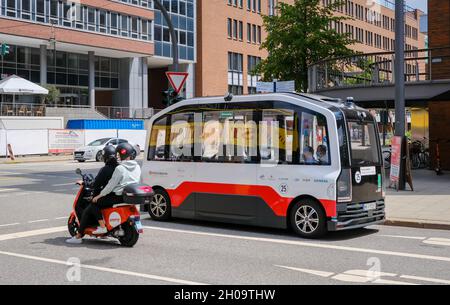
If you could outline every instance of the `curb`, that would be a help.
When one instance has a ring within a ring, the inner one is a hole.
[[[17,164],[30,163],[34,163],[53,162],[58,162],[69,161],[73,159],[71,158],[67,158],[53,159],[49,159],[45,158],[45,159],[38,160],[40,159],[26,160],[21,160],[15,159],[17,160],[0,161],[0,164]]]
[[[423,221],[417,220],[419,221],[403,220],[398,220],[390,219],[392,220],[387,219],[384,223],[384,225],[389,226],[409,227],[414,228],[429,229],[446,230],[450,230],[450,223],[439,223]]]

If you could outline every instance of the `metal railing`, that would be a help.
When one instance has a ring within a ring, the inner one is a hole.
[[[0,108],[0,116],[45,116],[45,114],[46,106],[41,104],[23,103],[1,103]]]
[[[344,57],[335,58],[321,61],[309,66],[308,73],[309,91],[313,93],[318,91],[336,88],[345,88],[393,85],[395,78],[395,52],[377,52],[379,53],[360,54]],[[433,69],[434,65],[450,59],[450,47],[443,48],[412,50],[405,51],[405,58],[404,75],[406,83],[429,82],[433,80]]]
[[[89,105],[54,104],[50,105],[43,104],[23,103],[5,103],[0,104],[0,116],[46,116],[48,108],[54,108],[78,110],[83,112],[87,109],[92,109]],[[154,114],[159,111],[152,108],[141,108],[135,109],[128,107],[102,106],[96,106],[95,111],[110,119],[147,119],[154,115]]]

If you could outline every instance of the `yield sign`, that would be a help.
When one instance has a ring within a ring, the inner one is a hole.
[[[188,73],[186,72],[166,72],[166,74],[168,78],[170,83],[177,94],[181,91],[182,88],[185,83],[188,76]]]

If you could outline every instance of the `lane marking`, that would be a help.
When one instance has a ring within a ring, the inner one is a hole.
[[[68,217],[66,216],[62,217],[53,218],[56,220],[68,219]]]
[[[430,282],[435,283],[448,284],[446,285],[450,284],[450,280],[437,279],[433,278],[424,277],[414,276],[404,275],[399,276],[402,278],[409,279],[413,280]]]
[[[418,285],[416,284],[407,282],[390,280],[385,279],[381,278],[382,276],[389,277],[396,277],[396,274],[390,273],[378,272],[375,277],[367,270],[349,270],[342,273],[336,273],[317,270],[306,269],[279,265],[274,265],[277,267],[309,274],[331,279],[338,281],[344,282],[361,283],[393,284],[400,285]]]
[[[9,224],[4,224],[0,225],[0,227],[5,227],[18,225],[21,223],[11,223]]]
[[[7,189],[0,189],[0,192],[11,192],[19,190],[18,188],[11,188]]]
[[[68,186],[76,185],[75,184],[75,182],[71,182],[71,183],[55,184],[51,185],[53,187]]]
[[[314,275],[322,277],[330,277],[336,273],[323,271],[308,269],[293,267],[278,265],[274,265],[277,267],[291,270]]]
[[[419,285],[416,283],[402,281],[398,281],[397,278],[416,281],[423,282],[429,282],[439,284],[450,284],[450,280],[439,279],[433,278],[409,275],[398,275],[394,273],[390,273],[382,272],[374,273],[369,270],[348,270],[342,273],[336,273],[317,270],[305,269],[301,268],[278,265],[273,265],[276,267],[300,272],[345,282],[362,283],[390,284],[401,285]],[[386,277],[390,278],[392,279],[386,279]]]
[[[308,247],[315,248],[338,250],[352,252],[366,253],[390,256],[394,256],[428,260],[437,261],[450,262],[450,257],[446,257],[411,253],[392,251],[372,249],[344,246],[333,245],[299,241],[291,240],[285,240],[270,238],[264,238],[244,236],[231,235],[215,233],[211,233],[187,230],[163,228],[144,226],[145,229],[189,234],[203,236],[210,236],[234,239],[257,241],[264,242]]]
[[[29,221],[27,222],[31,224],[32,223],[36,223],[49,221],[49,219],[38,219],[40,220],[35,220]]]
[[[379,237],[384,237],[397,238],[408,239],[419,240],[423,240],[427,238],[425,237],[408,236],[394,235],[379,235]]]
[[[446,246],[450,246],[450,239],[444,238],[430,238],[428,239],[423,241],[423,243],[427,244],[436,245]]]
[[[62,227],[57,227],[42,229],[29,231],[19,232],[8,234],[0,235],[0,241],[4,241],[8,240],[17,239],[36,236],[41,235],[56,233],[67,231],[67,227],[65,226],[60,226]]]
[[[142,278],[155,280],[185,285],[208,285],[203,283],[185,280],[155,275],[135,272],[123,270],[97,266],[91,265],[80,264],[81,268],[111,273]],[[43,262],[50,263],[72,267],[73,265],[68,262],[60,260],[46,258],[15,253],[0,251],[0,255],[14,257]]]
[[[409,236],[389,235],[379,235],[382,237],[398,238],[407,239],[420,240],[423,242],[422,243],[434,245],[446,246],[450,246],[450,239],[446,238],[439,238],[429,237],[431,238],[423,237]]]

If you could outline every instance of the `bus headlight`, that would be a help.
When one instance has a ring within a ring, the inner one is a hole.
[[[340,176],[339,177],[337,185],[337,192],[338,202],[348,202],[352,200],[352,187],[351,174],[351,170],[349,169],[343,169]]]

